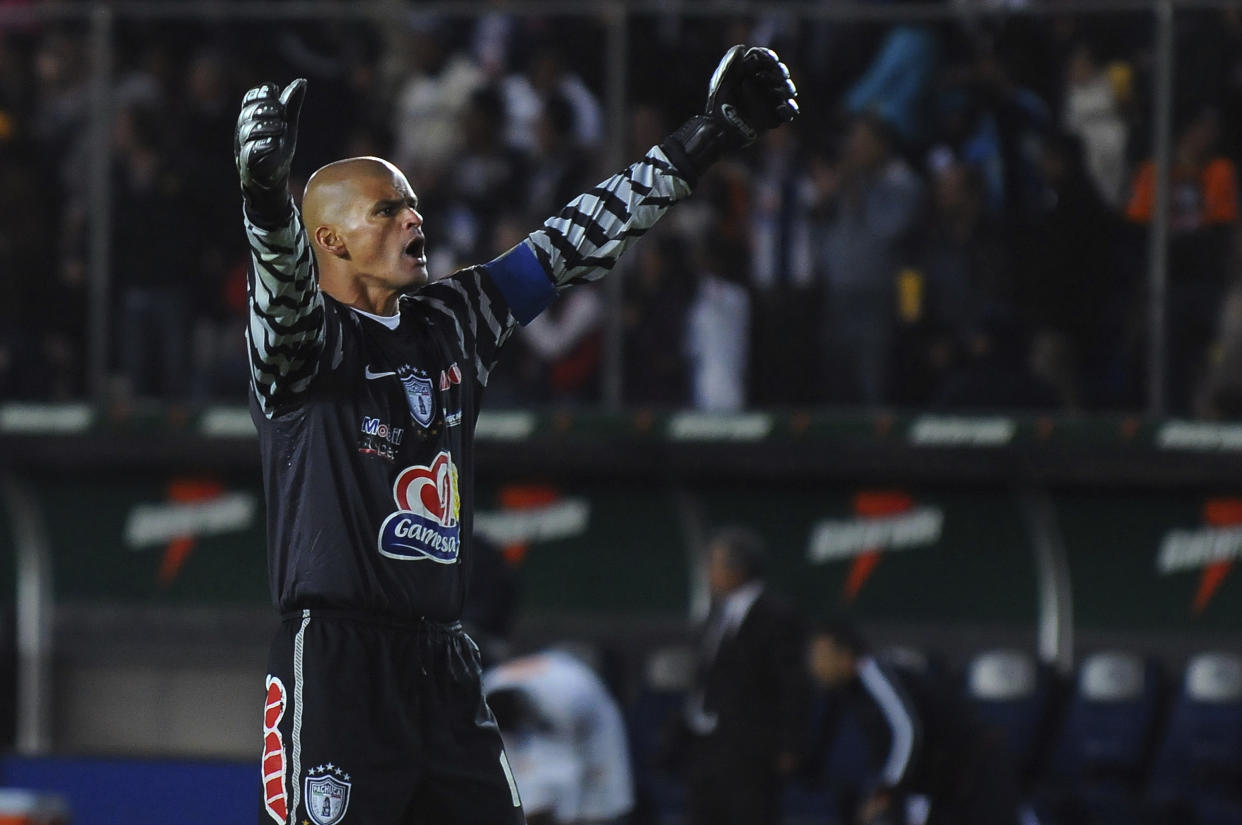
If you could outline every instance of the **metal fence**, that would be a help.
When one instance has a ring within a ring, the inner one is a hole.
[[[564,0],[504,3],[503,13],[520,17],[575,16],[594,21],[604,31],[603,84],[597,91],[603,101],[607,128],[606,160],[613,169],[625,160],[623,141],[629,87],[626,51],[632,38],[644,36],[635,30],[636,18],[644,14],[685,17],[774,16],[795,21],[896,22],[914,20],[967,20],[987,17],[1134,14],[1149,15],[1153,36],[1151,145],[1156,169],[1154,218],[1148,238],[1147,377],[1147,412],[1158,415],[1166,409],[1164,352],[1168,336],[1166,300],[1171,119],[1176,59],[1173,29],[1176,12],[1183,10],[1238,7],[1236,0],[1080,0],[1060,2],[999,3],[971,0],[943,4],[839,2],[808,3],[608,1],[585,4]],[[494,4],[480,0],[408,4],[396,0],[350,3],[298,0],[287,2],[230,2],[226,0],[188,0],[181,2],[122,0],[110,3],[77,2],[0,5],[0,27],[62,22],[80,23],[89,29],[90,103],[88,173],[84,182],[90,218],[86,260],[88,279],[87,387],[91,397],[101,399],[106,384],[112,319],[109,312],[112,195],[110,142],[118,26],[139,22],[209,22],[216,24],[268,25],[294,21],[371,22],[380,27],[393,26],[407,12],[467,19],[496,11]],[[622,404],[622,324],[618,300],[611,300],[605,338],[603,399],[613,410]],[[622,280],[616,277],[609,286],[611,298],[619,298]]]

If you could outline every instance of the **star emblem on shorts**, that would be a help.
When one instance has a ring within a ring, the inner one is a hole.
[[[350,775],[341,768],[333,763],[329,762],[328,763],[319,765],[309,770],[309,774],[317,774],[321,775],[330,773],[336,775],[347,782],[351,779]]]

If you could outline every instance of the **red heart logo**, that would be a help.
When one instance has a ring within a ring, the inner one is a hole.
[[[440,524],[448,526],[452,516],[452,485],[450,460],[447,452],[441,452],[429,467],[418,465],[408,467],[400,473],[394,487],[394,496],[397,504],[403,510],[434,517]]]

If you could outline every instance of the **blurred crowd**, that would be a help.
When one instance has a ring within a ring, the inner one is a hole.
[[[974,16],[962,2],[928,1],[962,8],[951,18],[852,22],[761,13],[745,18],[637,14],[630,19],[624,107],[610,107],[606,95],[607,24],[590,16],[427,16],[412,7],[385,21],[115,23],[111,99],[111,207],[106,386],[89,386],[90,238],[96,211],[89,187],[93,88],[87,29],[75,21],[0,27],[0,397],[60,400],[100,392],[107,398],[239,402],[245,395],[243,238],[230,148],[238,101],[246,88],[263,79],[310,78],[294,177],[347,154],[389,156],[410,175],[426,217],[433,276],[488,259],[512,245],[580,191],[646,151],[701,105],[704,77],[729,44],[771,44],[792,69],[804,106],[801,120],[717,168],[625,261],[620,283],[576,288],[513,340],[492,391],[492,404],[590,405],[604,393],[610,330],[621,329],[620,385],[625,404],[732,410],[755,406],[830,405],[1072,410],[1141,409],[1148,398],[1147,236],[1154,216],[1152,16],[1146,14]],[[1167,404],[1171,412],[1212,418],[1242,414],[1242,322],[1237,165],[1242,148],[1242,10],[1227,8],[1177,12],[1165,361]]]

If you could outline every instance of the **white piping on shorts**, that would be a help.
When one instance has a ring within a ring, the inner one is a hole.
[[[513,807],[520,807],[521,803],[516,783],[505,753],[502,749],[499,755],[499,761],[510,790]]]
[[[294,681],[294,710],[292,730],[292,803],[289,809],[289,825],[297,825],[297,810],[301,801],[301,739],[303,700],[303,671],[304,633],[310,621],[310,610],[305,608],[302,612],[302,621],[294,641],[293,671]]]

